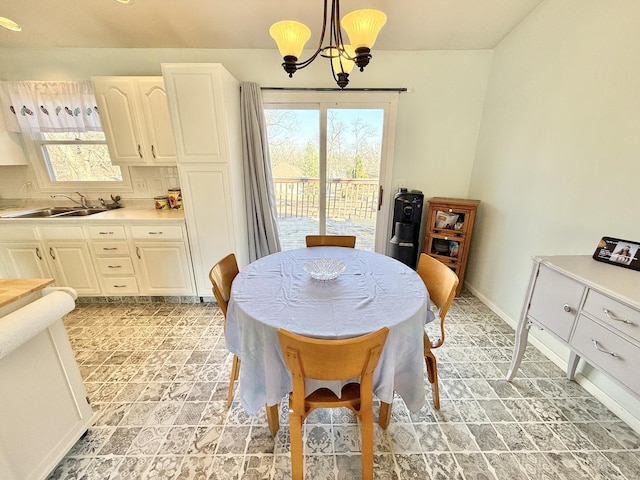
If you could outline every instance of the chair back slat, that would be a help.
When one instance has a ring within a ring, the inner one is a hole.
[[[383,349],[389,329],[385,327],[377,331],[366,335],[349,339],[333,340],[325,340],[306,337],[295,334],[282,329],[278,329],[278,336],[287,367],[294,375],[319,380],[341,380],[364,376],[372,373],[377,364]]]
[[[323,246],[339,246],[344,247],[355,248],[356,240],[356,236],[344,235],[306,235],[306,247]]]
[[[428,291],[431,302],[436,305],[439,310],[441,329],[441,336],[439,340],[432,348],[438,348],[444,341],[444,319],[454,299],[456,290],[459,280],[456,274],[446,265],[434,258],[426,254],[422,253],[419,259],[417,271],[425,284]]]
[[[231,253],[216,263],[210,271],[209,276],[212,286],[212,290],[215,298],[225,317],[231,292],[232,283],[239,271],[235,255]]]

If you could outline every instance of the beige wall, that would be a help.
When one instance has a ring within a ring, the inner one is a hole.
[[[468,188],[492,54],[488,51],[436,52],[374,52],[374,58],[363,74],[355,70],[351,75],[351,86],[356,88],[387,87],[407,87],[412,91],[400,95],[393,180],[394,189],[402,182],[409,188],[422,190],[427,197],[439,195],[465,196]],[[327,61],[320,58],[306,69],[298,72],[290,80],[281,68],[277,50],[252,51],[248,50],[109,49],[38,49],[20,50],[0,48],[0,80],[22,80],[85,79],[99,75],[161,75],[161,63],[184,62],[220,62],[240,81],[254,81],[263,86],[334,87]],[[0,197],[11,197],[29,175],[28,167],[0,167]],[[136,197],[154,196],[155,191],[138,189],[131,194]],[[36,198],[39,192],[30,192]]]
[[[637,21],[640,16],[640,2],[633,0],[547,0],[495,49],[475,160],[468,195],[482,200],[467,278],[474,291],[515,322],[519,316],[531,266],[531,255],[592,254],[600,238],[605,235],[640,241],[640,209],[638,205],[638,180],[640,176],[640,61],[640,32]],[[640,412],[640,404],[586,368],[584,373],[629,409]],[[536,332],[565,360],[568,352]]]

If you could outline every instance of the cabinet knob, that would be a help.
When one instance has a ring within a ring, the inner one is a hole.
[[[563,310],[568,313],[571,312],[572,309],[571,308],[568,304],[564,304],[563,306]]]

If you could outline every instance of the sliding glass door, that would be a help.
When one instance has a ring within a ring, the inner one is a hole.
[[[383,210],[380,194],[384,190],[385,174],[388,170],[385,143],[385,135],[389,129],[389,105],[384,103],[310,102],[268,102],[265,98],[265,110],[276,197],[280,238],[283,250],[304,247],[304,237],[308,234],[334,234],[357,235],[357,248],[384,251],[384,237],[386,233],[386,221],[381,214]]]

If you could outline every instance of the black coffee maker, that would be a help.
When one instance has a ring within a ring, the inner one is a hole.
[[[424,196],[421,191],[415,190],[408,191],[405,187],[397,192],[394,196],[394,204],[392,230],[392,237],[389,242],[388,255],[402,262],[413,269],[416,268],[419,251],[420,237],[420,232],[422,219]]]

